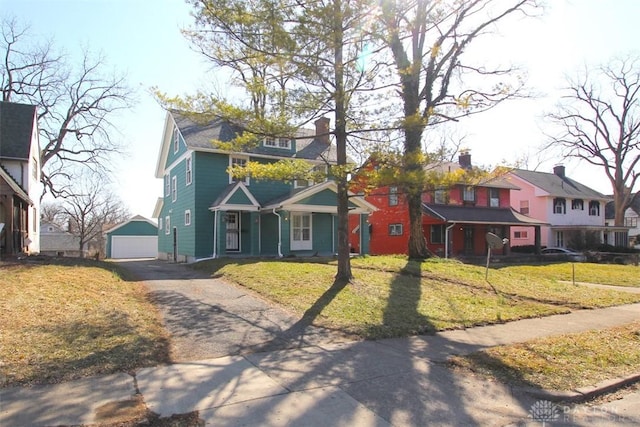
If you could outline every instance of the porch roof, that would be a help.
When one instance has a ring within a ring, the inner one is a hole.
[[[450,223],[488,224],[501,225],[530,226],[542,226],[550,224],[529,217],[518,212],[511,208],[474,207],[470,206],[448,205],[422,204],[423,213]]]
[[[28,203],[33,206],[34,202],[30,199],[28,195],[20,186],[2,166],[0,166],[0,179],[4,180],[14,193],[19,197]]]

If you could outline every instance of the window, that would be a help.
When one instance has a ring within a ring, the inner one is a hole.
[[[638,218],[636,217],[625,217],[624,220],[624,225],[628,227],[636,228],[638,225]]]
[[[519,212],[524,215],[528,215],[529,213],[529,201],[527,200],[523,200],[521,201],[520,202],[520,207]]]
[[[192,159],[193,158],[190,157],[186,158],[185,166],[186,170],[186,185],[188,185],[192,183]]]
[[[191,212],[190,210],[186,210],[185,213],[185,217],[184,215],[185,221],[185,226],[187,226],[191,225]]]
[[[34,156],[32,159],[32,175],[33,179],[37,181],[38,177],[38,161]]]
[[[572,210],[584,210],[584,203],[582,199],[576,199],[572,200]]]
[[[166,174],[165,177],[165,197],[169,195],[171,191],[170,184],[170,178],[169,174]]]
[[[566,214],[566,200],[563,198],[555,198],[553,201],[553,213],[558,214]]]
[[[475,188],[471,186],[467,186],[463,188],[463,195],[462,193],[463,198],[463,202],[475,202]]]
[[[37,232],[37,212],[36,208],[32,208],[33,218],[33,232]]]
[[[328,180],[327,175],[327,165],[317,165],[312,168],[312,173],[318,173],[322,174],[322,177],[319,176],[314,180],[298,179],[294,180],[294,189],[301,188],[305,188],[311,185],[326,181]]]
[[[389,206],[397,206],[398,204],[398,188],[394,186],[390,186],[392,187],[389,187],[388,202]]]
[[[500,205],[499,193],[499,189],[495,188],[490,188],[488,189],[489,195],[489,206],[492,207],[499,207]]]
[[[558,247],[564,247],[564,233],[561,231],[557,231],[556,234],[555,239],[557,248]]]
[[[231,168],[238,167],[246,167],[248,159],[245,157],[230,156],[230,166]],[[240,180],[234,178],[230,173],[229,176],[229,183],[239,182],[238,181]],[[249,176],[246,176],[243,182],[247,185],[249,185]]]
[[[174,153],[177,153],[179,149],[179,131],[177,127],[175,127],[173,133],[173,147]]]
[[[597,201],[590,201],[589,204],[589,215],[592,216],[599,216],[600,214],[600,203]]]
[[[431,225],[430,228],[431,243],[436,244],[443,244],[444,242],[444,226],[442,225]]]
[[[161,230],[163,229],[163,220],[162,218],[158,218],[158,229]]]
[[[312,221],[311,214],[295,213],[291,213],[291,250],[312,250]]]
[[[165,234],[168,235],[170,234],[170,218],[171,217],[167,216],[165,218]]]
[[[174,203],[177,199],[177,178],[178,177],[174,176],[171,181],[172,183],[171,192],[172,196],[172,200]]]
[[[283,149],[290,149],[291,147],[291,143],[290,139],[284,138],[280,138],[266,137],[263,144],[264,146],[269,147]]]
[[[389,224],[389,235],[392,236],[401,236],[403,233],[403,225],[400,223],[396,224]]]
[[[517,239],[527,239],[528,237],[528,232],[526,231],[515,231],[514,234],[514,238]]]
[[[436,189],[434,193],[434,203],[439,204],[446,204],[447,202],[447,193],[445,189]]]

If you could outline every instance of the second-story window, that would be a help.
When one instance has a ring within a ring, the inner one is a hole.
[[[489,206],[492,207],[498,207],[500,206],[499,193],[499,189],[495,188],[490,188],[488,189],[489,193]]]
[[[394,206],[398,205],[398,188],[394,186],[390,186],[392,187],[389,187],[389,191],[388,200],[389,206]]]
[[[186,185],[188,185],[192,183],[192,161],[191,157],[187,157],[185,162],[186,176]]]
[[[434,192],[434,203],[439,204],[446,204],[447,202],[447,193],[445,189],[436,189]]]
[[[556,214],[566,214],[566,200],[563,198],[555,198],[553,201],[553,212]]]
[[[169,196],[169,195],[171,191],[170,182],[170,178],[169,174],[166,174],[165,177],[165,196]]]
[[[245,157],[231,156],[230,159],[230,167],[245,167],[247,164],[248,159]],[[249,185],[250,181],[249,176],[246,176],[243,180],[234,178],[230,173],[229,176],[229,183],[233,183],[235,182],[242,181],[245,185]]]
[[[528,215],[529,213],[529,201],[527,200],[521,200],[520,203],[520,207],[519,212],[524,215]]]
[[[584,210],[584,203],[582,199],[573,199],[571,205],[572,210]]]
[[[475,188],[471,186],[467,186],[463,188],[463,195],[462,193],[463,202],[467,202],[471,203],[475,202]]]
[[[589,215],[592,216],[599,216],[600,214],[600,203],[597,201],[590,201],[589,204]]]
[[[177,199],[177,178],[175,175],[173,178],[172,176],[171,187],[172,200],[174,203]]]

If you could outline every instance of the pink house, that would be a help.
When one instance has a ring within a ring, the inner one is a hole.
[[[566,176],[564,166],[555,166],[553,173],[548,173],[516,169],[509,172],[507,176],[508,181],[520,188],[520,191],[511,191],[511,206],[519,212],[549,224],[540,228],[540,242],[543,247],[572,247],[579,249],[607,242],[610,233],[627,233],[627,228],[607,226],[605,222],[605,206],[609,198],[590,188]],[[530,229],[513,226],[511,230],[511,246],[533,245],[535,241]]]

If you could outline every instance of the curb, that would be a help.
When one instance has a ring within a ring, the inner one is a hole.
[[[574,390],[566,391],[549,390],[531,387],[521,387],[515,386],[512,390],[520,391],[542,400],[546,400],[554,402],[558,402],[581,403],[590,400],[594,398],[617,390],[640,381],[640,373],[636,373],[624,377],[620,377],[603,381],[597,385],[578,388]]]

